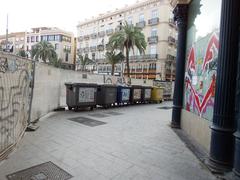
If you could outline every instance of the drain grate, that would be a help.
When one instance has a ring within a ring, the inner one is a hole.
[[[172,106],[162,106],[157,108],[160,109],[167,110],[172,109]]]
[[[123,113],[116,112],[112,111],[107,111],[109,112],[105,112],[105,114],[114,115],[122,115]]]
[[[68,173],[53,163],[51,162],[45,162],[47,163],[40,164],[23,170],[10,174],[6,176],[8,180],[67,180],[73,177],[73,176]]]
[[[73,118],[69,118],[69,120],[83,124],[87,126],[93,127],[101,125],[106,124],[105,122],[95,120],[90,118],[84,117],[77,117]]]
[[[88,116],[97,117],[97,118],[101,118],[110,117],[108,115],[101,113],[89,113]]]

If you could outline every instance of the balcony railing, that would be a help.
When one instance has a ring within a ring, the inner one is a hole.
[[[105,35],[105,31],[100,31],[98,34],[99,37],[104,37]]]
[[[169,61],[173,61],[177,58],[175,56],[168,54],[167,55],[167,60]]]
[[[97,49],[97,47],[95,46],[91,46],[90,49],[91,52],[95,52]]]
[[[136,26],[142,28],[144,28],[146,24],[146,22],[145,21],[141,21],[141,22],[136,23]]]
[[[88,51],[89,53],[89,47],[85,47],[84,49],[83,47],[83,52],[87,53]]]
[[[79,36],[78,38],[78,42],[80,42],[84,40],[84,37],[83,36]]]
[[[176,25],[173,18],[170,18],[169,21],[169,25],[174,26],[172,27],[176,27]]]
[[[148,24],[151,25],[157,25],[159,22],[159,18],[157,17],[158,18],[153,18],[148,20]]]
[[[107,29],[106,32],[107,35],[109,35],[113,34],[114,30],[112,29]]]
[[[148,38],[148,43],[150,44],[154,44],[158,43],[158,36],[151,36],[149,37]]]
[[[134,61],[149,60],[154,60],[158,59],[158,54],[147,54],[143,55],[139,55],[131,56],[129,57],[130,61]]]
[[[176,39],[171,36],[169,36],[168,39],[169,44],[174,45],[176,45]]]
[[[98,51],[103,51],[104,49],[104,45],[98,45],[97,48]]]
[[[97,37],[97,33],[94,33],[90,35],[92,39],[96,39]]]
[[[84,38],[85,40],[89,40],[90,36],[89,35],[85,35]]]
[[[115,29],[116,32],[120,31],[121,29],[122,31],[122,26],[120,25],[118,25]]]
[[[78,48],[77,51],[79,53],[83,53],[83,48]]]

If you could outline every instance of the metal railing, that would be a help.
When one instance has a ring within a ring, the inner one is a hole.
[[[155,18],[149,19],[148,22],[149,25],[157,25],[159,22],[159,18],[157,17]]]
[[[158,42],[158,36],[151,36],[149,37],[148,38],[148,43],[151,44],[157,44]]]
[[[136,23],[136,26],[142,28],[144,28],[146,24],[146,22],[145,21],[141,21],[141,22]]]

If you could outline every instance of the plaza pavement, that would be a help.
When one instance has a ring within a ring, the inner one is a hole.
[[[206,180],[215,178],[200,162],[179,138],[169,126],[171,115],[171,110],[157,109],[161,106],[172,106],[168,101],[161,104],[139,105],[109,109],[107,110],[100,109],[92,111],[87,111],[75,112],[71,111],[53,112],[42,118],[38,124],[40,127],[36,132],[27,132],[15,151],[10,155],[8,159],[0,163],[0,180],[5,180],[5,175],[42,163],[51,161],[74,176],[71,180],[110,180],[108,179],[118,180]],[[107,124],[93,127],[88,126],[68,120],[69,118],[80,117],[86,117],[105,122]],[[106,114],[110,112],[112,115]]]

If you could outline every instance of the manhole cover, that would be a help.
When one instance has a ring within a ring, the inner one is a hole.
[[[158,107],[158,109],[168,110],[173,108],[170,106],[161,106],[163,107]]]
[[[76,117],[74,118],[69,118],[69,120],[83,124],[88,126],[93,127],[101,125],[106,124],[105,122],[99,121],[85,117]]]
[[[109,112],[105,112],[105,114],[114,115],[122,115],[123,113],[116,112],[112,111],[107,111]]]
[[[89,113],[88,116],[97,117],[97,118],[101,118],[110,117],[108,115],[101,113]]]
[[[73,177],[73,176],[68,173],[53,163],[51,162],[45,162],[47,163],[40,164],[23,170],[10,174],[6,176],[8,180],[67,180]]]

